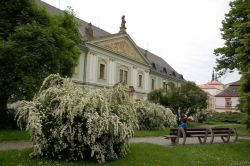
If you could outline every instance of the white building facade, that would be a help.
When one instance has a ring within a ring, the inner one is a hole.
[[[176,80],[172,79],[169,79],[156,73],[151,73],[151,64],[147,58],[142,54],[128,34],[124,33],[120,33],[110,36],[86,42],[83,48],[83,51],[79,59],[79,62],[72,79],[75,82],[80,86],[95,88],[103,88],[101,87],[109,88],[113,87],[117,82],[123,82],[132,87],[135,91],[134,95],[134,99],[146,99],[149,92],[156,89],[162,88],[166,88],[166,86],[170,81],[177,84],[184,80],[180,79]]]
[[[240,88],[240,81],[238,81],[228,84],[224,90],[216,95],[215,96],[216,101],[215,105],[215,108],[217,112],[238,112],[240,111],[238,107],[240,96],[239,90]]]
[[[149,92],[156,89],[163,88],[167,88],[168,81],[177,84],[179,84],[184,81],[183,76],[175,71],[168,63],[158,56],[148,51],[137,46],[136,44],[126,31],[125,18],[123,15],[119,32],[114,34],[109,33],[91,24],[79,19],[76,20],[79,22],[79,30],[82,36],[84,42],[81,46],[82,52],[72,80],[80,86],[84,87],[99,88],[111,88],[116,84],[122,81],[134,89],[134,99],[146,99]],[[40,0],[35,0],[38,4],[45,7],[48,12],[57,14],[62,12],[62,11]]]

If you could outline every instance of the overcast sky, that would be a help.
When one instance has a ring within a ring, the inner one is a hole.
[[[60,9],[66,9],[68,5],[72,7],[77,17],[85,21],[89,22],[111,33],[118,33],[121,22],[121,16],[125,15],[127,31],[137,45],[161,57],[169,63],[178,73],[183,74],[184,78],[195,82],[198,84],[203,84],[211,80],[211,76],[216,57],[213,54],[213,50],[223,45],[223,41],[220,34],[221,22],[224,18],[224,14],[229,11],[229,0],[125,0],[52,0],[42,0]],[[223,83],[227,83],[236,81],[240,78],[236,71],[234,74],[228,74],[218,79]]]

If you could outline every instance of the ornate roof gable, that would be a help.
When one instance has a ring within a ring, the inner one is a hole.
[[[100,39],[97,39],[93,41],[87,42],[92,44],[103,48],[108,50],[125,57],[139,62],[144,64],[149,65],[149,63],[147,59],[145,57],[139,50],[136,45],[133,41],[129,36],[128,34],[113,34]]]

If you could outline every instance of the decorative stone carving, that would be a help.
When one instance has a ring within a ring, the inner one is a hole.
[[[85,27],[85,30],[86,40],[89,41],[94,39],[93,34],[92,24],[91,23],[87,23],[89,24]]]
[[[89,50],[89,55],[96,56],[96,54],[94,52],[90,51]]]
[[[124,38],[118,38],[120,39],[115,39],[99,43],[96,43],[99,45],[119,54],[134,60],[144,63],[146,63],[145,61],[131,43],[131,42]]]
[[[125,18],[125,14],[124,16],[123,14],[122,19],[121,25],[119,33],[126,33],[126,29],[127,29],[125,25],[126,23]]]

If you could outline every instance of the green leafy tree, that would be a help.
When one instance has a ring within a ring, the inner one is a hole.
[[[225,41],[224,46],[220,48],[214,50],[215,55],[218,56],[217,61],[217,66],[216,68],[222,76],[227,70],[231,71],[235,69],[238,69],[242,75],[241,84],[241,89],[240,106],[242,111],[246,111],[250,114],[250,83],[249,85],[250,79],[250,0],[236,0],[229,3],[231,8],[229,13],[225,14],[225,20],[222,21],[222,37]],[[250,117],[247,125],[250,127]]]
[[[191,114],[195,114],[198,111],[206,108],[207,106],[207,94],[198,87],[194,84],[196,83],[190,82],[189,81],[184,83],[179,87],[175,86],[173,86],[170,91],[170,92],[167,93],[169,104],[170,109],[172,109],[175,114],[176,114],[178,118],[183,114],[187,114],[187,113]]]
[[[148,96],[148,100],[152,101],[154,103],[159,103],[164,106],[167,107],[168,105],[168,99],[166,95],[166,94],[163,89],[157,89],[159,90],[155,90],[149,93]]]
[[[184,82],[186,83],[182,83],[180,87],[173,85],[175,84],[169,84],[170,88],[166,93],[164,90],[156,90],[149,93],[149,100],[156,103],[160,103],[160,104],[170,108],[177,117],[178,119],[182,114],[186,114],[188,113],[193,114],[200,110],[201,110],[207,107],[207,96],[205,92],[203,91],[192,82]]]
[[[44,78],[51,73],[59,73],[63,76],[71,76],[80,54],[80,50],[78,46],[81,42],[80,36],[77,23],[74,18],[72,11],[66,11],[61,15],[51,16],[42,8],[36,5],[33,0],[10,0],[6,1],[1,1],[0,10],[0,93],[0,117],[2,118],[1,122],[4,123],[8,101],[14,101],[18,99],[31,99],[40,86]]]

